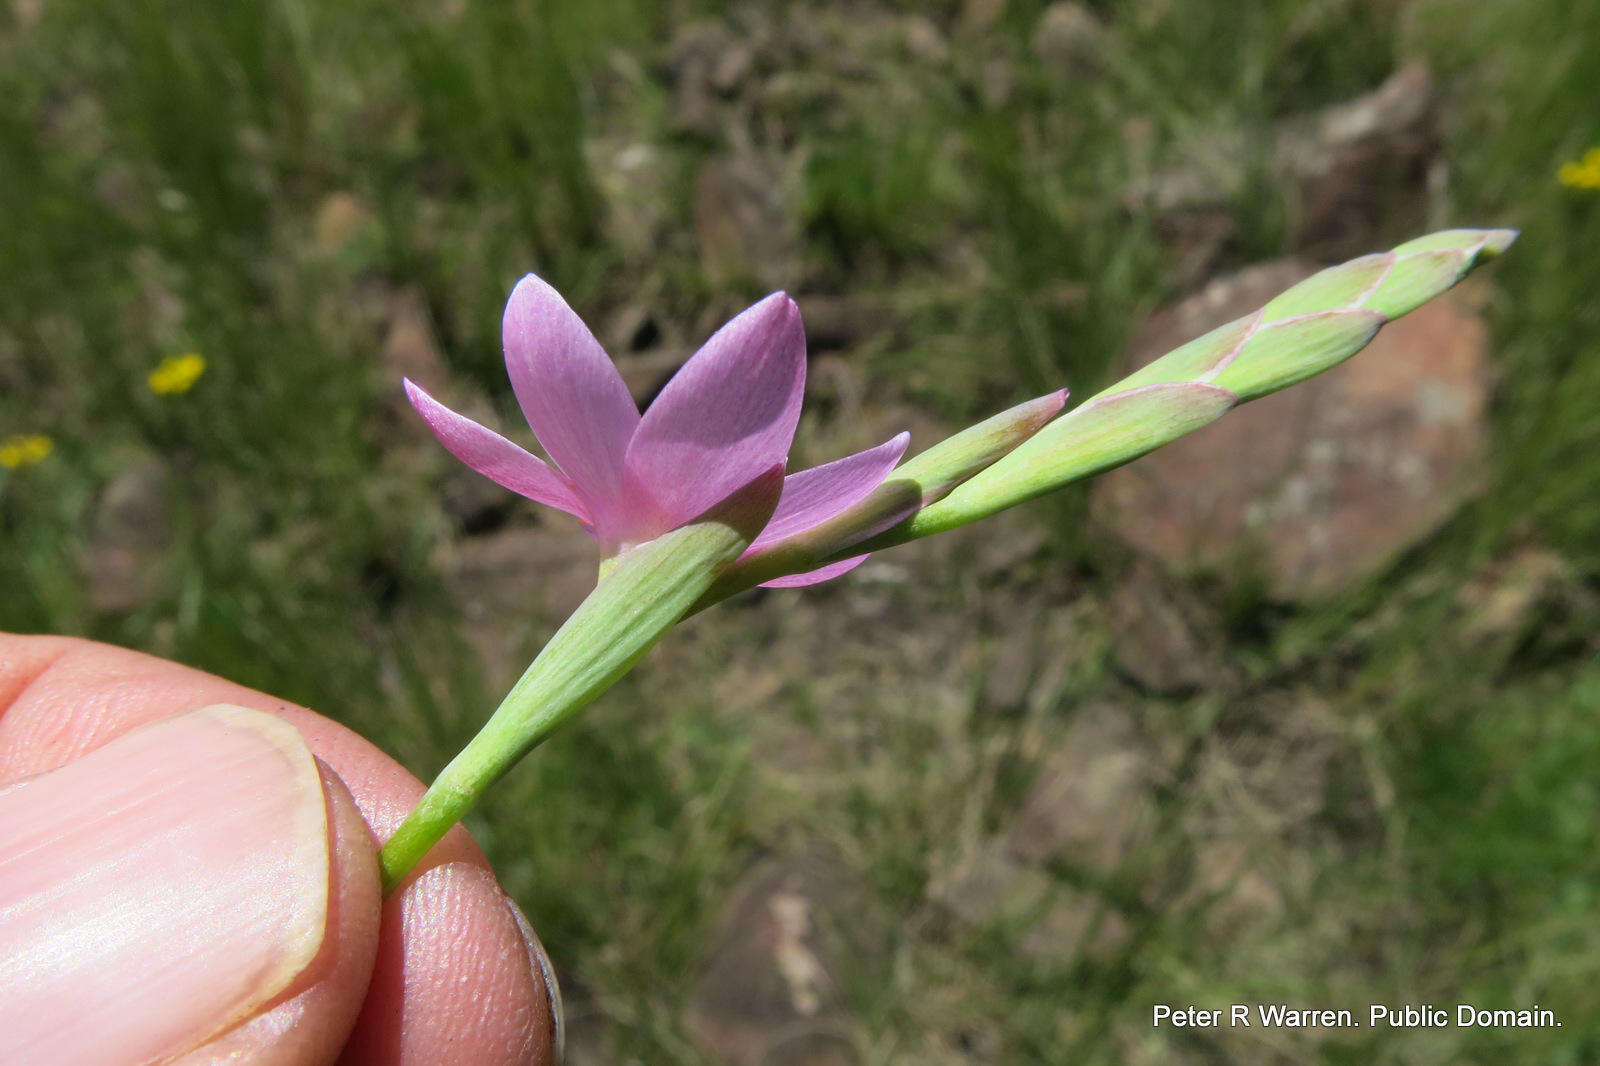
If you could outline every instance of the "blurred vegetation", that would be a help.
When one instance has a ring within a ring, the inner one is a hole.
[[[1283,251],[1296,205],[1262,165],[1271,122],[1372,90],[1408,58],[1428,60],[1438,81],[1447,182],[1428,219],[1398,208],[1374,248],[1442,224],[1518,226],[1523,238],[1492,274],[1496,377],[1487,483],[1441,532],[1359,587],[1315,603],[1275,604],[1247,580],[1203,574],[1192,583],[1225,620],[1222,654],[1247,674],[1229,690],[1160,698],[1136,691],[1109,665],[1117,631],[1090,610],[1122,574],[1127,552],[1093,534],[1083,491],[1040,503],[986,534],[1024,546],[1000,573],[970,568],[979,540],[910,555],[908,583],[851,579],[811,592],[750,599],[698,620],[509,780],[473,826],[568,975],[575,1019],[617,1062],[705,1062],[683,1019],[723,898],[754,859],[824,843],[866,890],[880,932],[853,925],[839,984],[873,1062],[1586,1062],[1600,1057],[1600,856],[1600,674],[1593,635],[1600,616],[1600,197],[1558,185],[1557,168],[1600,142],[1600,6],[1573,0],[1100,3],[1095,78],[1063,78],[1030,44],[1042,3],[757,6],[623,0],[351,3],[14,2],[0,43],[0,436],[46,434],[55,448],[38,463],[0,472],[0,628],[80,634],[153,651],[316,707],[358,728],[425,778],[471,733],[496,697],[470,633],[488,627],[530,654],[561,619],[533,605],[516,617],[468,617],[439,560],[467,523],[440,500],[445,467],[396,410],[397,371],[379,356],[397,294],[419,301],[451,378],[485,392],[505,427],[518,424],[500,363],[498,316],[514,278],[537,269],[597,325],[643,305],[669,342],[688,344],[766,288],[880,300],[902,335],[872,334],[850,358],[863,426],[829,429],[830,392],[802,426],[803,453],[881,440],[906,409],[948,428],[1065,381],[1085,396],[1108,374],[1140,315],[1184,289],[1148,208],[1125,193],[1169,147],[1240,129],[1248,182],[1216,270]],[[1029,955],[1014,921],[951,922],[938,899],[945,871],[1010,815],[1083,708],[1108,699],[1172,758],[1144,843],[1113,876],[1053,867],[1060,891],[1092,891],[1130,932],[1115,951]],[[1313,699],[1334,739],[1308,837],[1248,850],[1247,868],[1307,864],[1279,912],[1245,937],[1225,932],[1181,885],[1198,854],[1191,816],[1215,803],[1201,769],[1211,749],[1283,728],[1275,713]],[[1372,1031],[1258,1038],[1149,1029],[1150,1003],[1261,1001],[1362,1008],[1367,1002],[1551,1006],[1561,1029]],[[751,142],[790,160],[792,256],[719,267],[696,226],[703,163]],[[675,42],[698,24],[808,27],[809,38],[750,74],[765,88],[737,121],[687,122],[674,89]],[[108,603],[89,576],[126,530],[104,521],[107,488],[139,471],[164,532],[141,593]],[[1462,595],[1530,546],[1558,561],[1555,582],[1513,628],[1481,638]],[[1022,696],[997,708],[987,680],[1039,633],[1057,636]],[[165,357],[193,350],[207,363],[191,390],[160,396],[146,378]],[[890,32],[913,16],[938,31],[919,55]],[[719,678],[759,675],[759,701],[731,700]]]

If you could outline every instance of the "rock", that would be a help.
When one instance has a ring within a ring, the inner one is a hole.
[[[1403,67],[1372,92],[1300,120],[1286,123],[1278,135],[1275,154],[1276,169],[1291,181],[1295,193],[1293,246],[1337,259],[1362,254],[1384,218],[1400,214],[1424,217],[1427,197],[1427,172],[1438,141],[1432,122],[1432,80],[1427,66],[1419,62]]]
[[[859,1066],[864,1060],[854,1023],[845,1010],[836,983],[840,945],[848,943],[851,953],[872,952],[872,941],[879,939],[862,920],[863,892],[851,886],[851,879],[833,863],[816,855],[780,858],[754,868],[735,891],[703,965],[688,1011],[689,1028],[703,1051],[715,1061],[736,1066]],[[847,941],[839,936],[847,928]]]
[[[417,380],[441,381],[447,372],[422,294],[412,288],[394,295],[380,357],[385,374],[392,379],[407,377]]]
[[[961,12],[961,22],[965,28],[975,31],[985,31],[992,27],[1004,13],[1008,0],[963,0]]]
[[[568,617],[594,587],[596,555],[593,543],[572,520],[553,518],[533,525],[515,524],[488,533],[441,542],[434,554],[433,565],[462,612],[466,632],[478,653],[491,683],[510,682],[526,664],[525,651],[535,628]]]
[[[332,255],[344,249],[358,232],[372,221],[372,213],[361,198],[349,191],[335,191],[324,198],[317,208],[313,224],[313,235],[315,250],[324,255]]]
[[[1112,656],[1117,669],[1143,689],[1157,695],[1177,695],[1214,687],[1226,676],[1221,664],[1220,618],[1181,585],[1164,577],[1155,566],[1140,562],[1120,581],[1111,597]]]
[[[397,292],[386,291],[379,296],[376,325],[382,332],[378,372],[385,387],[380,393],[381,405],[375,413],[385,432],[394,433],[401,442],[431,442],[432,437],[425,425],[414,413],[400,385],[402,378],[409,378],[421,384],[446,405],[480,420],[480,415],[470,409],[477,405],[487,415],[487,404],[479,395],[459,395],[460,384],[452,384],[422,294],[413,288]]]
[[[1362,767],[1364,762],[1350,726],[1320,701],[1297,693],[1268,693],[1225,711],[1209,732],[1191,770],[1180,818],[1194,863],[1172,868],[1178,878],[1170,904],[1175,913],[1193,909],[1215,941],[1241,945],[1267,937],[1289,912],[1291,901],[1314,898],[1317,874],[1330,860],[1329,820],[1336,820],[1353,840],[1383,833],[1380,810],[1394,801],[1383,776]],[[1329,813],[1330,796],[1335,796],[1336,813]],[[1335,919],[1332,907],[1324,918]]]
[[[1523,634],[1536,622],[1540,607],[1558,598],[1570,575],[1570,569],[1563,557],[1544,549],[1525,546],[1506,559],[1498,560],[1464,584],[1458,595],[1460,604],[1468,615],[1462,634],[1468,643],[1481,644]]]
[[[1138,736],[1125,709],[1111,704],[1098,704],[1080,710],[1065,736],[1046,759],[1008,835],[1007,848],[1012,857],[1028,863],[1065,862],[1104,876],[1113,875],[1148,836],[1154,804],[1153,788],[1157,777],[1156,755]]]
[[[1156,235],[1163,245],[1170,275],[1174,284],[1182,288],[1191,288],[1206,278],[1238,231],[1232,210],[1219,206],[1167,210],[1156,218],[1154,227]]]
[[[800,297],[808,350],[812,352],[851,349],[868,339],[887,334],[893,335],[901,320],[892,301],[878,296],[855,294],[833,295],[809,294]]]
[[[800,250],[794,212],[789,209],[790,192],[798,178],[791,163],[786,163],[774,155],[746,147],[708,160],[695,180],[693,199],[693,218],[703,264],[709,276],[721,285],[753,278],[768,290],[784,288],[797,276]]]
[[[723,57],[734,44],[734,37],[726,25],[716,21],[703,21],[685,25],[670,44],[668,62],[676,91],[674,118],[679,128],[708,137],[717,131],[716,89],[713,83],[718,76],[725,80],[730,76]]]
[[[1101,55],[1105,45],[1103,26],[1087,7],[1072,0],[1057,0],[1043,11],[1035,27],[1032,43],[1034,52],[1047,67],[1073,78],[1096,75],[1101,69]]]
[[[84,574],[91,603],[98,612],[124,613],[148,602],[163,591],[169,576],[166,556],[173,537],[170,502],[170,477],[164,464],[152,457],[135,462],[112,478],[100,496],[84,545]]]
[[[1265,145],[1257,145],[1243,128],[1213,125],[1198,129],[1177,147],[1176,158],[1131,185],[1126,197],[1131,208],[1154,211],[1158,233],[1181,245],[1185,259],[1200,253],[1208,263],[1230,234],[1234,206],[1251,193],[1253,161],[1269,168],[1275,185],[1289,190],[1289,248],[1334,260],[1368,252],[1388,221],[1396,217],[1425,217],[1437,140],[1432,103],[1432,81],[1426,66],[1418,63],[1403,67],[1372,92],[1322,110],[1283,120]],[[1230,220],[1228,228],[1215,218],[1219,212]]]
[[[1020,861],[1000,842],[990,842],[946,875],[947,879],[932,886],[932,895],[959,920],[974,927],[1015,930],[1015,947],[1026,956],[1040,962],[1067,963],[1084,954],[1099,958],[1108,957],[1127,942],[1129,931],[1119,913],[1095,893],[1064,883],[1036,865]]]
[[[42,16],[45,5],[45,0],[12,0],[11,9],[18,29],[26,31],[34,28]]]
[[[1429,535],[1467,498],[1481,475],[1490,382],[1487,328],[1465,298],[1453,292],[1384,327],[1370,347],[1333,371],[1234,410],[1214,424],[1101,479],[1094,492],[1093,509],[1123,540],[1174,567],[1232,568],[1252,555],[1266,574],[1270,593],[1285,600],[1327,594],[1371,574],[1399,551]],[[1261,265],[1213,283],[1197,294],[1153,315],[1132,343],[1131,369],[1218,325],[1248,313],[1314,270],[1304,262],[1283,260]]]
[[[755,56],[754,50],[745,42],[736,40],[732,42],[716,56],[707,73],[708,84],[717,93],[724,96],[732,95],[744,81],[754,64]]]
[[[944,35],[935,23],[924,15],[914,14],[905,17],[902,23],[905,47],[911,56],[929,63],[944,63],[949,57],[949,47]]]

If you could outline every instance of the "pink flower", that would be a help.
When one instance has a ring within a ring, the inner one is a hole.
[[[805,375],[805,340],[798,306],[783,292],[766,297],[725,324],[677,372],[642,416],[616,368],[591,333],[554,288],[530,273],[515,286],[503,318],[503,337],[508,374],[521,409],[551,462],[544,461],[487,428],[447,408],[410,380],[403,382],[410,401],[441,443],[466,465],[512,491],[575,515],[608,557],[687,523],[787,458],[800,413]],[[903,432],[879,446],[786,477],[775,512],[746,554],[766,550],[843,512],[869,495],[897,465],[910,438]],[[840,575],[863,561],[866,555],[768,582],[772,586],[802,586]]]

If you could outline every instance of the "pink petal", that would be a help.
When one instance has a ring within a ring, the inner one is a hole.
[[[716,332],[667,384],[641,420],[627,451],[627,465],[637,491],[649,494],[657,509],[656,522],[666,529],[689,520],[787,457],[799,416],[805,376],[805,343],[799,309],[785,293],[775,293],[741,313]]]
[[[529,273],[514,288],[503,316],[503,337],[507,368],[518,402],[546,453],[579,490],[597,528],[604,532],[625,524],[628,507],[624,491],[627,444],[641,418],[623,379],[590,331],[551,285]]]
[[[587,523],[590,517],[579,495],[563,476],[541,460],[498,434],[442,405],[408,378],[403,383],[408,399],[439,441],[463,463],[511,491],[570,513]]]
[[[761,587],[774,588],[787,588],[802,587],[826,581],[844,574],[857,567],[868,558],[867,553],[804,573],[781,577],[762,583]]]
[[[884,444],[786,477],[777,507],[771,520],[748,550],[752,552],[769,546],[832,518],[862,500],[881,484],[898,463],[909,442],[909,434],[903,432]]]

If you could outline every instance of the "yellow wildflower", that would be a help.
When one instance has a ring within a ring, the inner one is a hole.
[[[151,390],[159,394],[180,394],[188,391],[205,370],[206,362],[202,355],[192,352],[166,358],[148,375],[148,384]]]
[[[7,469],[16,469],[38,463],[48,456],[53,449],[54,443],[50,437],[39,434],[13,435],[0,444],[0,467]]]
[[[1588,150],[1582,158],[1562,164],[1556,176],[1561,184],[1571,188],[1586,190],[1600,190],[1600,145]]]

